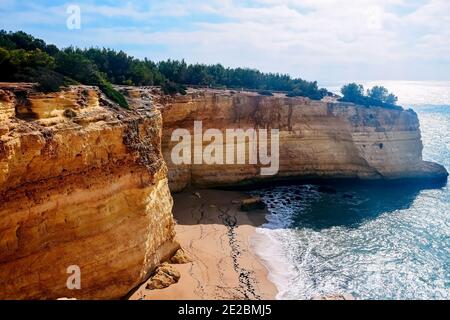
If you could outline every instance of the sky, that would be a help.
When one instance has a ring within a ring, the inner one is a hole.
[[[59,0],[48,1],[0,0],[0,29],[11,31],[23,30],[58,46],[107,47],[125,51],[138,58],[146,57],[156,61],[168,59],[184,59],[190,63],[219,63],[229,67],[251,67],[267,72],[286,73],[309,80],[328,81],[359,80],[450,80],[450,0],[207,0],[159,0],[137,1],[85,0],[68,2]],[[66,10],[73,4],[80,9],[80,28],[68,28],[67,22],[73,18]]]

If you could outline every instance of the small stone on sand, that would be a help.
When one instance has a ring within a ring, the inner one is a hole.
[[[182,249],[179,249],[171,259],[171,263],[176,264],[185,264],[193,262],[192,258]]]
[[[146,289],[148,290],[163,289],[168,287],[178,282],[181,276],[180,274],[174,267],[167,263],[164,263],[157,268],[153,276],[152,276],[147,284]]]
[[[199,192],[194,192],[193,195],[197,197],[199,199],[201,199],[202,198]]]

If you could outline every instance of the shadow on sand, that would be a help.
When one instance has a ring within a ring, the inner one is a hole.
[[[339,226],[344,226],[350,228],[357,228],[360,224],[370,220],[376,219],[379,215],[410,208],[416,199],[423,191],[444,188],[447,184],[447,180],[434,181],[410,179],[386,182],[366,182],[358,180],[327,180],[293,181],[241,187],[232,192],[231,188],[208,190],[190,190],[174,195],[175,202],[174,213],[176,221],[182,225],[209,224],[217,223],[217,215],[213,213],[222,210],[228,210],[238,215],[246,215],[246,219],[238,219],[238,223],[246,223],[256,227],[264,225],[267,210],[262,210],[249,213],[240,213],[238,202],[248,195],[260,195],[272,213],[281,214],[290,209],[289,223],[284,224],[284,228],[294,228],[300,226],[319,230]]]

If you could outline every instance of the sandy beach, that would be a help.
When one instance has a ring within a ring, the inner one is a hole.
[[[173,266],[182,274],[179,282],[165,289],[159,290],[146,290],[146,282],[131,296],[131,299],[158,300],[172,300],[231,299],[259,299],[266,300],[275,298],[277,290],[274,284],[267,279],[268,271],[252,250],[251,245],[251,237],[255,234],[255,229],[264,223],[266,212],[261,210],[246,213],[239,210],[240,206],[239,201],[249,196],[240,192],[212,190],[192,190],[174,195],[174,216],[177,222],[176,230],[178,240],[185,251],[193,259],[192,263]]]

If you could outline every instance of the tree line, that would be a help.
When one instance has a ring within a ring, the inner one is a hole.
[[[365,91],[364,86],[359,84],[354,83],[350,83],[343,86],[341,92],[343,97],[339,100],[345,102],[349,102],[365,106],[377,106],[381,107],[394,109],[401,108],[397,106],[398,97],[388,91],[385,87],[379,86],[375,86],[372,88]]]
[[[263,73],[257,70],[245,68],[226,68],[220,64],[213,65],[197,64],[188,64],[184,61],[169,60],[156,63],[147,59],[139,60],[123,52],[104,48],[97,48],[81,49],[72,47],[61,49],[24,32],[7,32],[3,30],[0,33],[0,67],[2,71],[0,75],[0,81],[31,81],[39,83],[41,91],[55,91],[64,85],[76,83],[98,86],[113,100],[125,107],[126,102],[118,92],[114,90],[111,84],[146,86],[156,85],[161,86],[166,94],[185,93],[185,85],[252,89],[259,90],[284,91],[288,92],[293,96],[304,96],[313,99],[321,99],[328,92],[324,89],[319,89],[317,82],[310,82],[300,79],[293,79],[289,75],[270,73]]]
[[[123,52],[105,48],[91,48],[83,49],[71,47],[60,49],[55,46],[22,31],[12,32],[0,30],[0,81],[16,81],[35,82],[39,84],[39,89],[45,92],[54,92],[59,90],[61,86],[75,84],[96,85],[111,99],[127,109],[128,103],[121,93],[114,89],[112,84],[140,86],[160,86],[165,94],[186,94],[186,85],[236,89],[251,89],[259,91],[263,95],[271,95],[272,91],[286,92],[289,97],[302,96],[315,100],[319,100],[329,94],[328,90],[319,88],[318,83],[292,77],[286,74],[272,73],[264,73],[254,69],[244,68],[227,68],[221,65],[189,64],[184,61],[168,60],[156,63],[147,59],[137,59]],[[365,97],[358,85],[352,84],[343,88],[344,101],[366,104],[380,98],[383,104],[387,105],[393,102],[392,97],[388,96],[376,89],[369,97]]]

